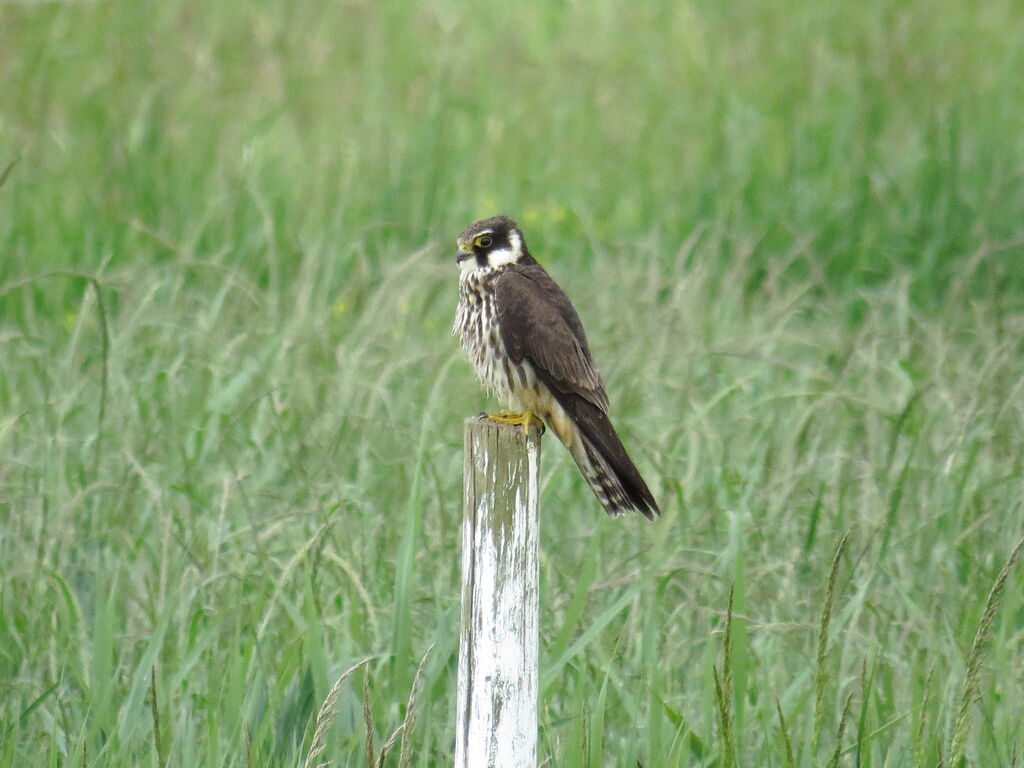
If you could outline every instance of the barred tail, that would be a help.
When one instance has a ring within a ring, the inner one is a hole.
[[[647,485],[625,449],[606,414],[587,401],[580,399],[574,405],[574,420],[581,431],[580,439],[570,446],[570,451],[589,485],[608,513],[614,516],[629,511],[638,511],[651,520],[660,513],[659,507]]]

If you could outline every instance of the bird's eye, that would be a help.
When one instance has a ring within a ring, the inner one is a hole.
[[[474,242],[477,247],[484,248],[488,248],[492,245],[493,241],[492,237],[489,235],[481,235],[476,238]]]

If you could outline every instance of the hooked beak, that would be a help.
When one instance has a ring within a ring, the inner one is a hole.
[[[473,256],[471,248],[465,244],[459,244],[458,249],[456,252],[455,257],[456,262],[458,263]]]

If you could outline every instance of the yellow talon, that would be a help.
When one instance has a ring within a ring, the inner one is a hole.
[[[498,423],[517,425],[522,425],[526,420],[529,414],[523,413],[519,413],[506,410],[493,413],[484,413],[485,417],[489,420]]]
[[[495,413],[485,413],[484,416],[489,420],[498,423],[522,426],[525,433],[528,433],[531,425],[536,427],[542,435],[545,430],[544,424],[536,415],[531,412],[519,413],[505,410]]]

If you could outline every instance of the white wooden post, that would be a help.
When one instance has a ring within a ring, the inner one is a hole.
[[[539,613],[538,516],[540,436],[537,428],[505,425],[475,417],[465,421],[464,515],[462,533],[462,610],[458,674],[455,768],[536,768],[538,681],[538,617]]]

